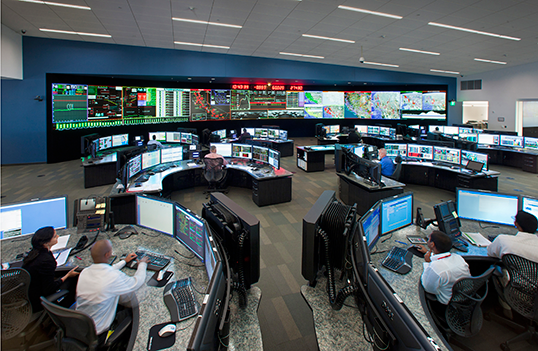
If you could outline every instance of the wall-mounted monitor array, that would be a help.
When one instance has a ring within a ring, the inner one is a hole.
[[[173,132],[162,131],[160,132],[149,132],[148,141],[153,139],[154,135],[156,140],[162,143],[172,143],[193,144],[198,144],[199,140],[198,135],[196,134],[185,132],[177,132],[179,131]]]
[[[345,118],[358,119],[394,120],[405,119],[427,119],[446,120],[446,91],[418,91],[410,93],[406,91],[295,91],[249,90],[249,85],[243,86],[244,90],[226,89],[195,89],[152,87],[135,87],[131,86],[52,83],[49,92],[52,104],[51,119],[53,130],[63,130],[93,128],[128,125],[198,121],[215,121],[257,119],[292,119],[302,118],[341,119]]]
[[[211,143],[210,145],[216,147],[216,152],[224,157],[231,158],[240,158],[269,164],[275,168],[280,170],[280,152],[266,147],[247,144],[231,143]]]

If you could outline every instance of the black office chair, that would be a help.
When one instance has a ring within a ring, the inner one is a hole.
[[[58,328],[55,339],[59,350],[86,350],[90,351],[97,350],[107,350],[118,344],[122,340],[125,333],[131,330],[132,319],[131,315],[123,319],[104,343],[100,345],[94,322],[90,316],[82,312],[60,306],[53,303],[41,296],[41,302],[45,310]]]
[[[538,321],[538,263],[533,262],[518,256],[511,254],[506,254],[502,256],[502,263],[507,270],[509,274],[510,279],[507,285],[503,290],[503,296],[505,300],[510,306],[514,310],[529,321],[528,327],[517,324],[512,321],[496,315],[495,319],[516,329],[525,330],[523,333],[501,344],[500,346],[502,350],[506,351],[510,350],[510,345],[517,342],[525,340],[533,340],[538,343],[538,334],[536,328]]]
[[[402,159],[400,155],[398,155],[395,159],[396,165],[395,169],[393,173],[390,178],[398,181],[401,175],[402,163]]]
[[[153,151],[158,149],[159,148],[158,144],[148,144],[146,148],[147,148],[147,151]]]
[[[227,189],[222,187],[226,179],[227,171],[225,167],[223,158],[204,158],[204,176],[209,184],[208,189],[203,193],[209,197],[210,192],[219,192],[228,193]]]

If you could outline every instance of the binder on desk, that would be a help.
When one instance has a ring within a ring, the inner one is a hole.
[[[481,247],[486,247],[490,245],[492,241],[490,241],[479,233],[470,233],[462,232],[463,234],[470,243],[476,246]]]

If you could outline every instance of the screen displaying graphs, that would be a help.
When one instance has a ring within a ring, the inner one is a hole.
[[[52,121],[54,130],[63,130],[128,125],[198,121],[215,121],[261,119],[371,119],[380,120],[417,119],[446,119],[446,91],[312,91],[205,89],[194,89],[100,85],[66,84],[52,83]]]

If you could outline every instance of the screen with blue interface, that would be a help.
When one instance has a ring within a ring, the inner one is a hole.
[[[164,148],[160,150],[161,152],[161,163],[180,161],[183,159],[183,147],[179,146],[179,147]]]
[[[215,146],[216,148],[216,153],[219,154],[224,157],[232,157],[232,144],[230,143],[211,143],[210,145],[211,147]]]
[[[488,170],[488,154],[484,154],[465,150],[462,150],[461,155],[461,164],[462,166],[466,166],[469,160],[482,163],[484,164],[482,170]]]
[[[57,229],[67,228],[67,197],[57,197],[59,198],[46,199],[11,205],[7,205],[0,207],[0,239],[4,239],[28,234],[32,234],[39,229],[46,226],[51,226]]]
[[[128,134],[122,134],[118,135],[113,135],[112,138],[112,147],[117,147],[124,146],[128,145],[129,141],[129,139]]]
[[[500,145],[502,146],[523,148],[524,144],[524,138],[521,136],[505,135],[501,135],[500,138]]]
[[[433,158],[433,146],[428,145],[408,144],[407,147],[407,156],[410,158],[414,158],[426,160],[432,160]]]
[[[181,132],[181,143],[190,144],[195,144],[199,143],[197,141],[198,136],[194,134],[189,133]]]
[[[387,156],[391,157],[395,157],[399,155],[402,157],[406,157],[407,155],[407,144],[401,144],[385,143],[384,147],[387,151]]]
[[[279,135],[281,140],[287,140],[288,138],[288,131],[286,130],[280,130]]]
[[[112,147],[112,136],[108,136],[100,138],[99,139],[99,151],[107,149]]]
[[[476,190],[471,190],[457,189],[457,213],[462,218],[479,221],[497,223],[507,225],[513,225],[514,220],[511,217],[516,215],[518,210],[518,196],[501,194]]]
[[[379,133],[379,126],[367,126],[367,134],[378,135]]]
[[[378,201],[360,220],[360,225],[362,226],[363,232],[366,238],[368,247],[370,251],[374,248],[380,235],[379,229],[380,221],[380,207]]]
[[[462,150],[443,147],[434,146],[434,161],[450,163],[460,165],[461,151]]]
[[[203,260],[205,256],[204,251],[204,243],[205,229],[203,220],[191,212],[176,203],[175,207],[176,225],[175,238],[181,242],[198,257]]]
[[[538,199],[525,196],[522,196],[520,200],[521,205],[520,206],[523,211],[533,214],[534,216],[538,218]]]
[[[143,226],[173,236],[174,234],[174,208],[172,203],[163,200],[137,195],[136,199],[137,209],[137,225]]]
[[[527,148],[535,150],[538,150],[538,138],[525,137],[524,140],[524,147]]]
[[[381,234],[383,235],[387,233],[411,224],[413,220],[413,193],[405,193],[394,197],[383,200],[381,204]]]
[[[144,170],[151,167],[158,165],[160,162],[160,154],[161,156],[160,150],[156,150],[152,151],[146,152],[142,154],[142,169]]]
[[[384,136],[390,137],[389,136],[391,135],[390,130],[390,128],[386,127],[379,127],[379,135]]]
[[[470,133],[474,132],[473,131],[473,128],[465,127],[459,127],[459,134]]]
[[[460,134],[459,135],[460,139],[461,139],[473,142],[477,142],[478,138],[478,134],[476,133],[462,133]]]
[[[142,155],[138,155],[133,157],[128,161],[128,178],[131,178],[142,170]]]
[[[212,132],[212,134],[218,135],[221,139],[227,138],[226,137],[226,129],[220,129],[222,130],[217,130]]]

